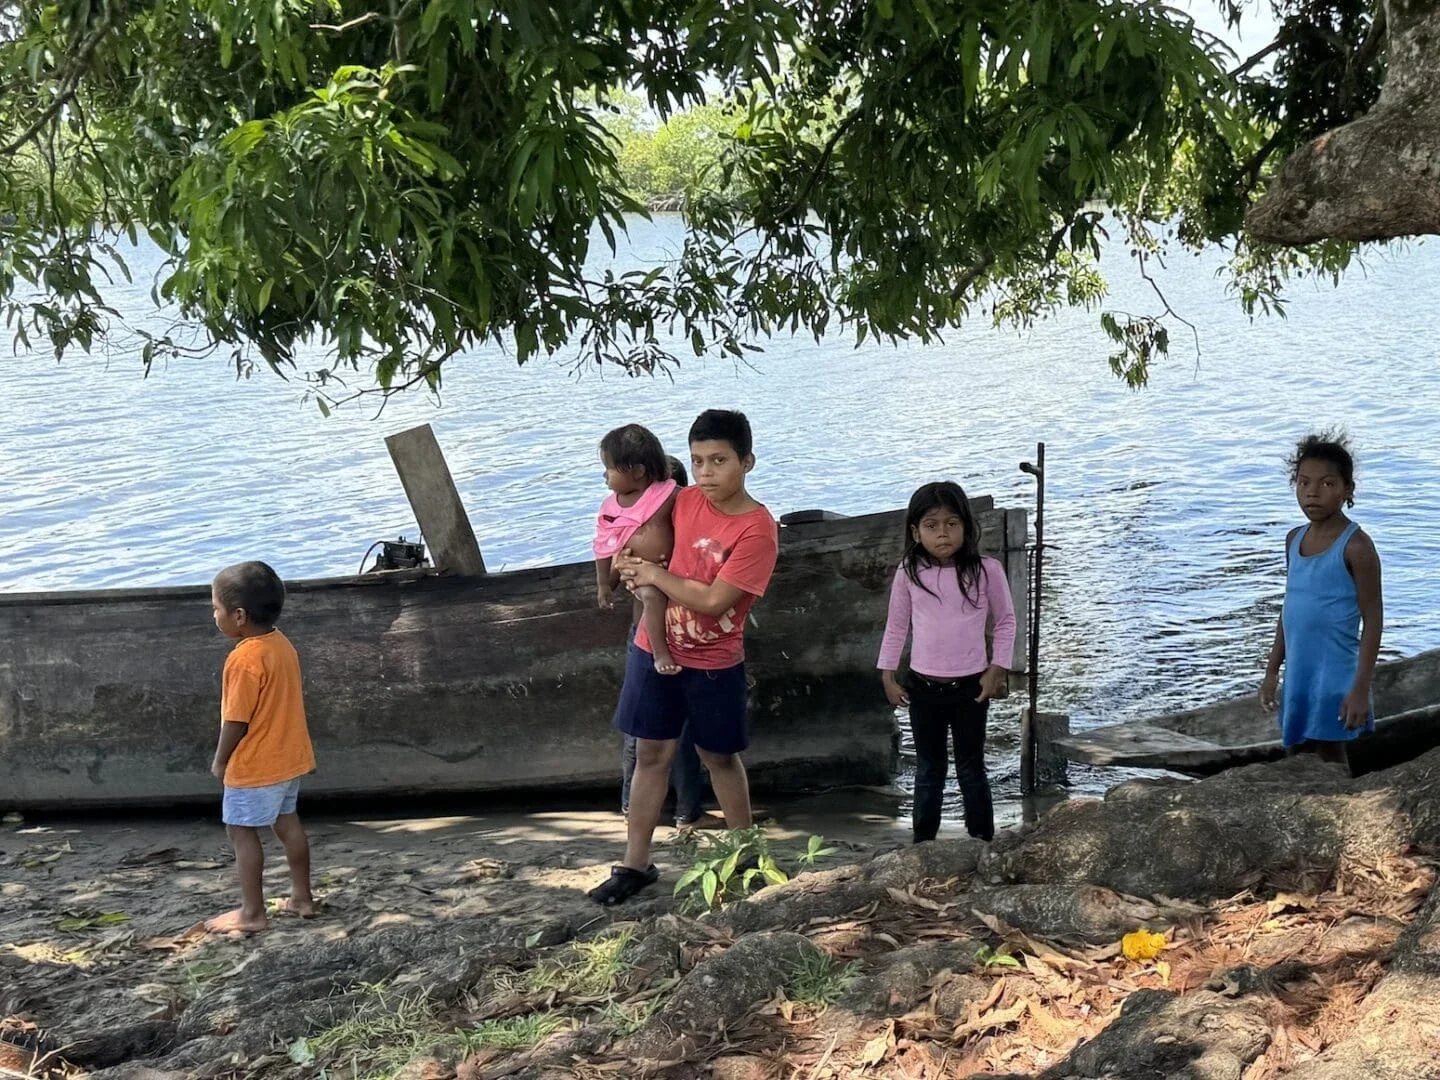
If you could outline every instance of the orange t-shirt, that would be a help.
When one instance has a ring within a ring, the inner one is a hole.
[[[674,547],[667,569],[676,576],[709,585],[718,578],[742,590],[742,596],[731,609],[716,618],[670,602],[666,611],[666,638],[674,661],[686,669],[721,670],[744,662],[743,636],[746,618],[756,599],[765,593],[776,565],[778,550],[778,525],[763,504],[735,516],[717,510],[699,487],[685,487],[676,495],[673,511]],[[643,651],[653,651],[642,620],[634,641]]]
[[[315,759],[306,723],[299,661],[295,648],[278,629],[266,634],[240,639],[225,662],[222,683],[221,722],[247,723],[248,730],[235,749],[226,768],[224,783],[229,787],[252,788],[278,783],[309,773],[315,768]]]

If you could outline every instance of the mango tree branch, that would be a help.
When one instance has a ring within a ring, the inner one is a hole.
[[[74,98],[86,70],[86,65],[97,47],[113,27],[108,5],[103,15],[80,41],[77,50],[70,58],[57,84],[57,92],[49,105],[12,141],[0,147],[0,156],[12,156],[33,141],[45,127],[51,123]]]

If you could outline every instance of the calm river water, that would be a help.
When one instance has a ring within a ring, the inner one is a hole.
[[[1219,255],[1176,259],[1159,278],[1173,306],[1198,326],[1200,354],[1181,327],[1148,389],[1132,393],[1110,374],[1096,316],[1072,311],[1025,334],[992,330],[980,320],[940,345],[854,348],[851,339],[776,338],[749,366],[695,360],[662,377],[634,379],[545,359],[522,368],[493,351],[452,361],[441,405],[419,396],[323,418],[295,387],[267,374],[238,383],[223,358],[172,365],[142,381],[137,352],[90,357],[9,356],[0,359],[0,440],[5,512],[0,517],[0,591],[197,583],[231,560],[263,556],[289,578],[354,572],[371,541],[416,530],[382,437],[422,421],[435,425],[492,569],[586,558],[593,511],[604,491],[594,445],[609,426],[640,420],[678,450],[693,414],[712,405],[745,409],[757,434],[753,491],[777,513],[812,506],[859,513],[901,505],[919,482],[948,476],[1004,505],[1031,505],[1034,483],[1016,468],[1044,439],[1049,454],[1043,705],[1072,713],[1078,727],[1199,703],[1257,685],[1283,586],[1283,534],[1299,520],[1282,459],[1297,437],[1314,428],[1344,424],[1358,445],[1358,518],[1374,536],[1384,563],[1387,657],[1440,645],[1427,576],[1440,561],[1440,537],[1429,515],[1440,500],[1440,249],[1418,246],[1372,258],[1335,288],[1301,283],[1292,290],[1289,317],[1247,320],[1215,275]],[[997,713],[993,763],[1002,795],[1015,787],[1014,709],[1006,705]],[[1107,308],[1153,312],[1156,302],[1116,253]],[[634,250],[645,259],[679,244],[676,219],[633,225]],[[136,283],[117,304],[144,323],[149,308],[146,254],[135,254]],[[1078,786],[1091,790],[1112,777],[1084,771]]]

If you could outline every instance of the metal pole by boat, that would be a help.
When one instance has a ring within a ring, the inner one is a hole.
[[[1036,771],[1037,749],[1036,728],[1038,713],[1038,664],[1044,546],[1045,444],[1041,441],[1037,446],[1035,463],[1022,462],[1019,467],[1021,471],[1034,477],[1037,483],[1036,494],[1035,539],[1032,569],[1029,637],[1028,680],[1029,699],[1028,708],[1022,715],[1020,759],[1020,782],[1022,795],[1032,794],[1036,788]]]

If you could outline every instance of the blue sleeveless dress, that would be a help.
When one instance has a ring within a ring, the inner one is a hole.
[[[1358,666],[1361,616],[1356,586],[1344,558],[1346,546],[1359,527],[1353,521],[1327,549],[1312,556],[1301,556],[1301,544],[1311,527],[1307,524],[1297,532],[1289,552],[1287,583],[1282,617],[1285,640],[1285,665],[1279,717],[1283,744],[1289,748],[1307,740],[1346,741],[1374,728],[1373,701],[1365,728],[1347,729],[1340,718],[1340,706],[1353,685]]]

